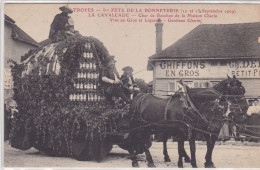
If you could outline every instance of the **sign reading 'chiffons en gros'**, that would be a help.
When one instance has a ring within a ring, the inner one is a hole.
[[[249,59],[245,60],[238,60],[222,61],[220,62],[220,66],[217,67],[217,65],[216,61],[207,61],[203,60],[199,61],[164,61],[156,62],[156,68],[158,68],[156,71],[156,77],[159,78],[194,78],[198,77],[203,78],[207,78],[210,73],[212,79],[213,78],[225,78],[227,74],[228,75],[235,75],[236,77],[243,78],[255,78],[260,77],[260,60],[252,59]]]
[[[169,93],[178,90],[178,84],[181,78],[190,88],[206,88],[211,87],[229,76],[236,76],[242,82],[246,89],[246,97],[260,96],[260,34],[259,30],[260,22],[231,24],[201,24],[188,33],[169,47],[162,49],[162,39],[163,23],[159,22],[155,24],[156,30],[156,54],[152,55],[149,59],[148,69],[153,71],[153,93],[159,96],[164,96],[168,93],[165,90],[166,88]]]

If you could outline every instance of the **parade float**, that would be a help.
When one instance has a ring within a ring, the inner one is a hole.
[[[107,106],[104,96],[104,91],[100,85],[99,74],[105,58],[109,56],[108,51],[100,41],[93,37],[74,36],[60,42],[47,45],[31,51],[22,57],[23,61],[20,65],[12,61],[12,72],[14,83],[14,95],[13,97],[17,104],[18,111],[14,117],[10,134],[10,143],[12,147],[24,150],[29,149],[33,147],[49,155],[56,156],[70,156],[79,160],[90,160],[95,159],[99,161],[112,149],[112,145],[117,141],[122,139],[118,135],[118,131],[120,130],[123,116],[128,114],[128,108],[112,108]]]

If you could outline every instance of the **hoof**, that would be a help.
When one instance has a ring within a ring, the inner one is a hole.
[[[190,157],[185,157],[184,160],[186,163],[191,163],[191,161]]]
[[[138,168],[139,166],[140,165],[136,162],[132,162],[132,167],[134,167]]]
[[[178,168],[183,168],[183,163],[179,163],[178,161]]]
[[[155,163],[148,163],[148,167],[151,168],[155,168],[157,167],[153,164]]]
[[[205,163],[204,166],[205,164],[205,168],[216,168],[214,165],[214,163]]]
[[[170,158],[168,157],[166,157],[164,158],[165,162],[171,162]]]
[[[195,164],[191,164],[192,166],[192,168],[197,168],[197,165]]]

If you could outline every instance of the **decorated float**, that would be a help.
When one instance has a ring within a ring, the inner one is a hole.
[[[122,120],[124,115],[128,115],[128,108],[112,108],[107,106],[104,96],[104,92],[100,84],[99,75],[105,59],[109,55],[108,51],[102,43],[97,39],[93,37],[74,36],[60,42],[47,45],[31,51],[22,58],[22,63],[18,64],[12,61],[12,72],[14,83],[14,99],[17,103],[19,112],[14,117],[10,134],[10,143],[12,147],[24,150],[29,149],[33,147],[49,155],[56,156],[70,156],[79,160],[88,160],[95,159],[99,161],[111,150],[114,143],[118,143],[128,134],[123,134],[119,135],[120,129],[124,128],[127,123]],[[124,127],[120,125],[124,122]]]

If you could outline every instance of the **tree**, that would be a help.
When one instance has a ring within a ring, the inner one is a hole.
[[[141,92],[146,93],[147,93],[148,88],[148,84],[142,79],[135,78],[135,82],[140,89]]]

